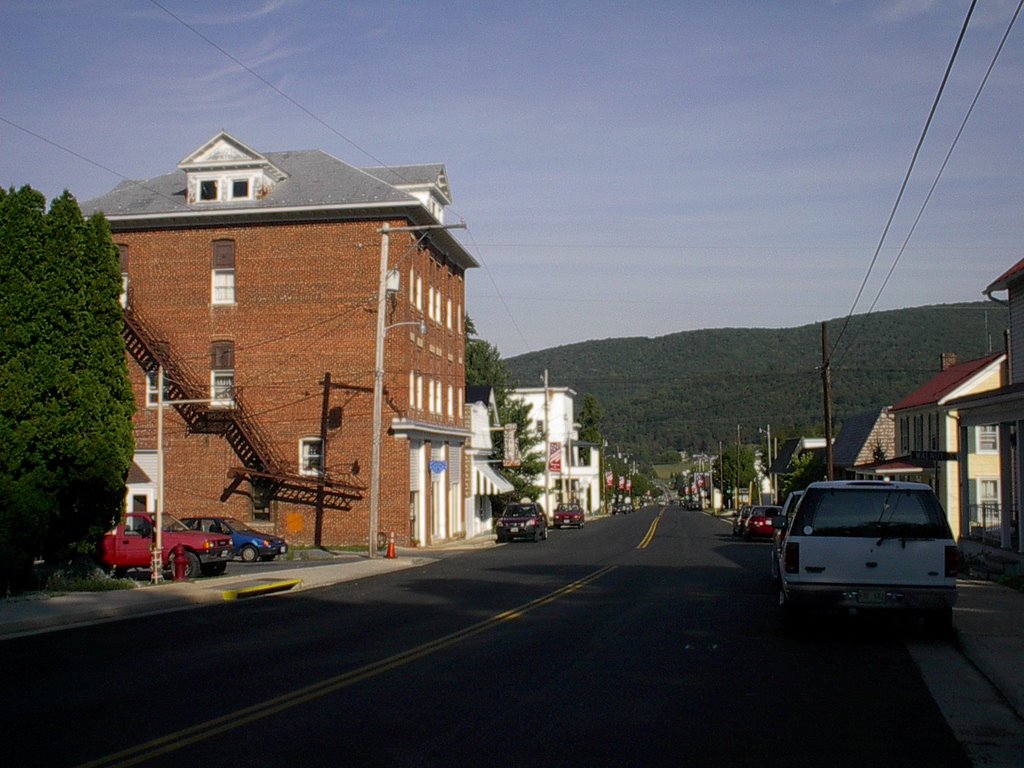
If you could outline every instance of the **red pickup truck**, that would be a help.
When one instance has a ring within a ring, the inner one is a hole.
[[[231,537],[191,530],[174,517],[163,515],[162,536],[162,559],[165,570],[172,567],[171,557],[173,548],[180,542],[185,548],[186,566],[186,578],[194,578],[200,575],[213,576],[223,573],[232,555]],[[150,513],[129,513],[114,529],[105,534],[101,543],[100,564],[121,576],[131,568],[149,568],[151,564],[151,550],[155,534],[155,519]]]

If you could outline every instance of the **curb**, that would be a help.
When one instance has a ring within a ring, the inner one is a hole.
[[[290,579],[288,580],[274,581],[261,584],[257,584],[249,586],[245,586],[232,590],[224,590],[220,593],[223,600],[227,601],[243,599],[253,597],[279,592],[287,591],[303,583],[301,579]]]

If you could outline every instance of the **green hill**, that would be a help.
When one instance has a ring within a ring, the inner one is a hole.
[[[735,442],[738,424],[744,442],[760,442],[757,430],[771,424],[772,435],[823,434],[822,349],[821,323],[786,329],[742,328],[687,331],[654,338],[624,338],[582,342],[521,355],[505,360],[513,382],[522,386],[537,386],[546,368],[552,386],[569,386],[578,393],[577,406],[587,392],[596,395],[604,413],[603,432],[609,443],[628,449],[639,458],[653,460],[668,449],[717,450],[719,441]],[[831,347],[834,424],[837,432],[843,417],[891,405],[938,373],[941,353],[954,352],[962,362],[1002,349],[1008,313],[1003,306],[987,301],[894,310],[827,321]]]

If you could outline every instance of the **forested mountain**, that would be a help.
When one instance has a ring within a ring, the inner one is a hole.
[[[538,351],[505,360],[515,386],[539,386],[546,368],[551,386],[568,386],[577,392],[579,403],[587,392],[596,395],[602,408],[604,438],[644,459],[653,459],[668,449],[717,450],[719,440],[735,443],[738,425],[744,443],[760,443],[758,429],[771,425],[773,436],[823,435],[822,326],[818,323],[787,329],[740,328],[687,331],[654,338],[633,337],[590,341]],[[1007,312],[1004,306],[989,301],[894,310],[827,321],[827,331],[831,349],[834,426],[837,433],[844,417],[891,405],[939,372],[941,353],[952,352],[963,362],[1003,349]]]

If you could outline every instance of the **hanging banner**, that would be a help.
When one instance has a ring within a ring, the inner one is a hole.
[[[614,484],[614,477],[613,472],[609,470],[605,474],[605,483],[608,488],[612,488]]]
[[[626,479],[626,491],[630,493],[632,486],[631,478]]]
[[[512,468],[521,466],[521,459],[516,438],[516,429],[517,425],[515,423],[504,425],[503,458],[502,463],[504,467]]]
[[[620,475],[618,479],[618,488],[620,491],[625,489],[625,477]]]
[[[548,460],[548,469],[552,472],[561,472],[561,455],[562,447],[560,443],[554,442],[549,443]]]

